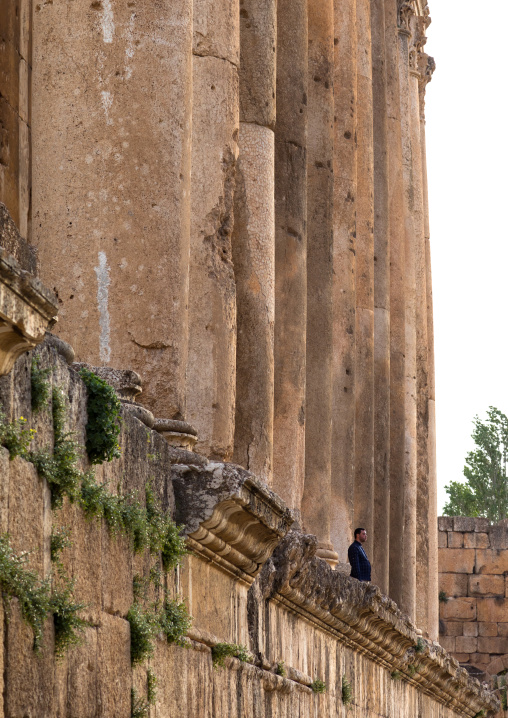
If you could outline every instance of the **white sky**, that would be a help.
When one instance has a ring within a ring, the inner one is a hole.
[[[432,22],[425,51],[436,58],[437,69],[427,91],[427,147],[433,276],[436,370],[438,515],[447,499],[444,487],[450,480],[461,480],[465,455],[472,447],[471,433],[474,414],[482,416],[491,404],[508,415],[507,350],[508,255],[507,196],[508,148],[506,60],[506,28],[508,24],[508,1],[494,0],[484,7],[475,0],[430,0]]]

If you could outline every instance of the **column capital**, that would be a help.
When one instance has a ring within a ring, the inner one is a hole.
[[[397,22],[399,30],[408,34],[411,34],[411,18],[416,15],[416,0],[397,0]]]
[[[409,69],[411,73],[419,77],[420,77],[420,59],[423,54],[423,49],[427,41],[426,33],[427,21],[424,16],[414,16],[411,21],[411,25],[410,29],[411,33],[411,37],[409,45]]]
[[[420,107],[420,116],[423,121],[425,118],[425,105],[426,89],[427,85],[431,80],[436,67],[435,59],[425,53],[421,53],[419,59],[419,85]]]

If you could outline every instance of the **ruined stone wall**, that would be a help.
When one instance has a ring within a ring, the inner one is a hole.
[[[439,590],[443,592],[440,604],[440,643],[462,663],[478,667],[493,675],[508,669],[508,585],[506,576],[508,572],[508,528],[505,523],[491,524],[487,519],[459,517],[439,517]]]
[[[47,620],[40,655],[33,652],[33,635],[20,616],[18,602],[13,599],[9,617],[2,611],[0,626],[0,717],[36,716],[47,718],[131,718],[131,687],[146,697],[148,667],[158,679],[157,702],[146,710],[147,718],[289,718],[314,715],[336,717],[452,718],[496,710],[497,702],[436,643],[420,639],[415,625],[375,587],[341,575],[316,556],[317,538],[290,530],[294,519],[285,504],[262,482],[243,469],[173,447],[160,434],[136,418],[136,412],[150,423],[138,405],[123,401],[120,459],[94,467],[95,477],[113,492],[136,492],[142,502],[146,481],[150,481],[161,504],[183,525],[191,551],[180,568],[169,573],[163,581],[171,596],[183,596],[194,619],[184,648],[157,639],[153,656],[135,668],[131,668],[128,612],[134,600],[133,575],[148,576],[153,562],[146,553],[134,555],[130,538],[111,534],[103,519],[86,520],[80,505],[66,501],[59,511],[52,507],[49,488],[30,462],[18,457],[10,461],[7,449],[0,448],[0,531],[9,533],[9,540],[16,553],[27,552],[28,566],[44,579],[57,570],[51,559],[51,535],[54,528],[68,527],[73,542],[61,552],[62,567],[74,581],[74,600],[87,604],[80,614],[89,621],[82,643],[55,661],[53,623]],[[50,369],[46,381],[62,390],[67,408],[66,426],[83,445],[87,412],[87,391],[72,365],[72,349],[50,335],[36,353],[39,370]],[[12,372],[0,379],[0,396],[9,420],[25,416],[28,426],[37,430],[33,448],[52,448],[53,436],[50,406],[35,414],[31,410],[32,355],[19,358]],[[227,657],[224,667],[213,668],[212,649],[220,642],[243,644],[250,654],[249,662]],[[343,703],[343,678],[352,685],[351,703]],[[326,693],[315,693],[310,686],[317,679],[326,683]],[[122,378],[124,390],[133,376]]]
[[[374,582],[432,637],[437,638],[436,496],[431,279],[425,160],[425,91],[435,65],[424,51],[430,10],[423,0],[265,0],[175,0],[171,2],[92,0],[10,1],[2,5],[0,72],[0,196],[24,236],[29,235],[38,252],[41,279],[58,295],[60,310],[56,333],[73,344],[78,361],[141,373],[146,406],[171,429],[197,439],[197,450],[211,460],[236,462],[255,473],[285,500],[302,529],[318,536],[318,555],[332,565],[345,562],[355,525],[368,528]]]

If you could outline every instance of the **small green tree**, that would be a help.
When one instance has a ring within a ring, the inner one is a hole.
[[[486,422],[481,421],[477,415],[474,420],[474,430],[472,436],[477,448],[467,454],[464,470],[465,483],[453,481],[445,488],[450,499],[443,509],[444,515],[480,516],[496,522],[508,517],[508,480],[507,473],[508,451],[508,418],[495,407],[489,407]]]

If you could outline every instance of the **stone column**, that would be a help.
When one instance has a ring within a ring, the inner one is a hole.
[[[277,0],[277,118],[275,133],[275,340],[274,352],[275,372],[274,407],[274,489],[292,509],[300,511],[303,492],[305,456],[305,401],[307,285],[306,274],[307,229],[307,192],[306,151],[307,143],[308,49],[307,0]]]
[[[418,626],[426,632],[428,627],[429,511],[428,436],[428,363],[426,265],[425,247],[423,180],[420,127],[420,109],[419,86],[420,78],[418,62],[425,40],[425,19],[419,16],[412,18],[412,33],[409,56],[410,74],[410,116],[412,159],[412,210],[414,232],[415,262],[416,369],[417,391],[417,500],[416,609],[416,621]]]
[[[374,524],[375,542],[371,550],[373,554],[373,582],[379,586],[383,593],[387,594],[389,585],[390,477],[389,469],[390,459],[390,238],[387,93],[387,88],[384,5],[376,0],[371,0],[372,52],[374,133],[374,350]]]
[[[400,85],[399,86],[397,8],[394,0],[385,0],[385,23],[387,90],[387,129],[389,152],[388,158],[389,180],[390,270],[390,513],[389,596],[402,607],[403,564],[401,554],[404,525],[405,422],[405,216],[404,187],[402,170],[401,118]]]
[[[354,495],[354,525],[366,527],[369,533],[369,545],[375,545],[374,523],[374,178],[372,74],[370,0],[357,0],[357,139],[358,143],[357,154],[356,281],[356,304],[355,411],[355,472]]]
[[[31,4],[29,0],[3,0],[0,12],[0,123],[0,202],[5,204],[19,231],[22,238],[30,240],[31,221],[30,192],[31,177],[30,138],[31,125],[29,96],[30,86],[32,48],[31,43]]]
[[[191,228],[189,307],[189,351],[187,373],[188,399],[188,420],[197,430],[199,439],[195,450],[218,460],[230,460],[233,451],[236,373],[236,292],[232,258],[231,238],[234,218],[233,208],[239,129],[239,6],[235,0],[194,0],[193,70]]]
[[[428,381],[428,608],[427,629],[431,639],[438,640],[439,633],[438,572],[437,497],[436,442],[435,407],[434,332],[433,327],[433,306],[430,237],[428,191],[426,159],[425,116],[425,99],[426,87],[435,69],[434,59],[422,52],[419,61],[420,83],[420,129],[422,168],[424,217],[427,312]]]
[[[274,337],[275,228],[274,217],[274,144],[276,57],[276,4],[274,0],[244,0],[240,13],[240,114],[239,159],[237,164],[233,237],[233,251],[237,296],[236,411],[235,419],[234,460],[271,485],[273,453]]]
[[[352,541],[355,443],[355,376],[356,296],[355,281],[357,170],[357,55],[356,0],[334,0],[335,47],[334,60],[334,102],[335,108],[334,137],[333,266],[332,298],[333,322],[332,409],[331,498],[332,509],[330,526],[331,540],[341,562],[347,562],[347,548]]]
[[[326,560],[333,566],[337,563],[337,556],[330,541],[331,493],[332,389],[332,303],[333,189],[334,91],[333,79],[334,35],[333,0],[309,0],[308,9],[308,97],[309,107],[308,112],[307,215],[308,219],[307,240],[307,303],[305,481],[302,505],[302,518],[305,531],[315,534],[319,541],[317,555]]]
[[[416,252],[413,207],[413,198],[414,194],[411,134],[411,93],[409,71],[409,48],[408,41],[411,36],[410,21],[414,14],[413,2],[398,0],[399,75],[403,186],[404,190],[405,250],[404,278],[405,284],[405,463],[403,480],[404,488],[404,525],[401,539],[402,569],[401,607],[411,618],[415,619],[416,585],[416,516],[417,494],[417,445],[416,366],[416,321],[415,256]]]
[[[78,359],[96,365],[132,368],[143,375],[145,390],[143,401],[157,416],[181,418],[185,415],[185,377],[188,329],[187,318],[190,207],[190,148],[192,73],[192,0],[176,0],[170,3],[137,2],[135,6],[115,0],[95,2],[55,0],[51,3],[33,3],[34,69],[32,87],[33,129],[33,243],[38,247],[42,280],[58,292],[61,308],[56,331],[73,345]]]

